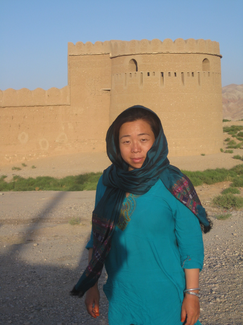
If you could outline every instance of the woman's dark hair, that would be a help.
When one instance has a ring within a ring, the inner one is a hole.
[[[116,119],[113,123],[113,135],[117,152],[118,156],[120,154],[119,143],[119,132],[122,125],[127,122],[132,122],[141,119],[145,121],[150,125],[156,139],[158,135],[159,134],[161,122],[157,115],[153,112],[141,106],[136,105],[122,112]]]

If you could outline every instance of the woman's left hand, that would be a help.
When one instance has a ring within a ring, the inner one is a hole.
[[[199,319],[200,311],[199,299],[197,296],[188,294],[185,294],[185,296],[182,304],[181,317],[181,322],[185,323],[185,325],[194,325],[197,321]]]

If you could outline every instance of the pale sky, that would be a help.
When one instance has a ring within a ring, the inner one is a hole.
[[[243,0],[145,0],[29,0],[0,0],[0,89],[4,90],[8,88],[18,89],[25,88],[32,90],[39,87],[46,89],[53,87],[61,88],[67,85],[67,48],[68,42],[89,42],[116,40],[122,40],[129,41],[133,39],[139,40],[146,39],[151,40],[156,38],[162,41],[167,38],[174,40],[180,38],[209,39],[220,43],[220,51],[223,56],[221,61],[222,73],[222,85],[226,86],[232,83],[243,85]]]

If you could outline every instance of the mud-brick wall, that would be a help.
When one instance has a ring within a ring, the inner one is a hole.
[[[221,74],[219,44],[210,40],[178,39],[174,41],[168,39],[163,41],[157,40],[97,42],[93,44],[89,42],[85,43],[68,44],[68,86],[61,89],[52,88],[46,91],[38,88],[33,91],[26,89],[17,90],[9,89],[0,92],[0,164],[26,160],[37,157],[58,155],[82,152],[98,152],[105,151],[105,136],[109,125],[121,111],[132,105],[139,104],[149,107],[155,111],[161,119],[167,136],[171,155],[191,155],[217,153],[222,146],[222,119]]]
[[[111,72],[110,57],[109,53],[99,53],[108,51],[102,47],[103,46],[93,49],[91,44],[91,50],[87,43],[83,50],[82,44],[77,43],[75,46],[71,43],[69,45],[68,68],[68,80],[71,91],[71,103],[72,109],[79,112],[77,118],[80,123],[79,136],[82,142],[88,144],[82,146],[82,150],[89,151],[96,151],[105,150],[105,136],[109,124],[110,92],[111,86]],[[88,138],[90,142],[86,142]]]
[[[112,80],[110,122],[127,107],[137,104],[141,104],[154,110],[160,117],[168,140],[170,156],[176,156],[219,153],[223,143],[222,134],[222,97],[220,56],[219,52],[218,43],[209,41],[199,41],[191,40],[187,41],[180,40],[173,43],[170,39],[165,42],[157,42],[157,53],[154,46],[156,42],[149,42],[145,40],[141,42],[118,42],[113,44],[112,69]]]

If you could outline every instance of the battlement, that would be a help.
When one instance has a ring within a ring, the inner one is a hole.
[[[26,88],[23,88],[19,90],[15,90],[11,88],[7,89],[4,91],[0,91],[0,106],[3,107],[26,106],[24,107],[33,106],[41,106],[70,105],[69,87],[66,86],[60,89],[54,87],[47,90],[43,90],[42,88],[38,88],[32,91]]]
[[[185,53],[206,54],[215,55],[221,57],[219,46],[219,43],[215,41],[199,39],[198,40],[192,39],[184,40],[179,38],[174,41],[170,39],[166,39],[162,41],[155,39],[151,41],[144,39],[140,41],[136,40],[126,41],[117,41],[113,40],[109,41],[92,43],[90,42],[85,43],[79,42],[75,44],[71,43],[68,43],[68,55],[81,55],[104,54],[110,54],[111,57],[123,56],[123,55],[146,54],[151,54],[166,53],[170,54],[175,53]]]
[[[68,55],[85,55],[104,54],[110,54],[111,50],[111,41],[107,41],[103,42],[98,41],[94,43],[94,44],[90,42],[82,43],[84,42],[78,42],[75,44],[74,44],[71,42],[68,43]]]

